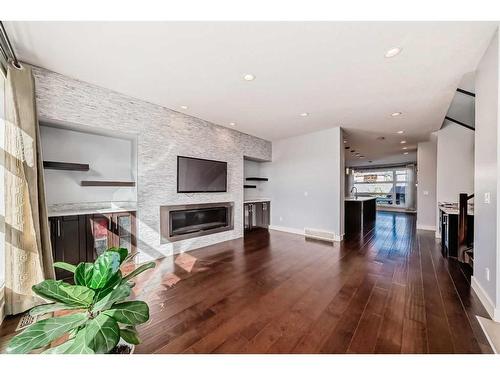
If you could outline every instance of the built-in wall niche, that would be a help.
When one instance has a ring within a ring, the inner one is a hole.
[[[137,198],[136,182],[137,178],[137,140],[132,136],[94,132],[86,127],[53,125],[48,123],[43,123],[40,127],[47,201],[48,204],[104,202],[136,202]]]
[[[259,198],[268,198],[266,195],[268,180],[269,182],[268,172],[268,168],[269,162],[267,162],[251,159],[244,158],[244,179],[243,183],[244,191],[244,196],[245,200]]]

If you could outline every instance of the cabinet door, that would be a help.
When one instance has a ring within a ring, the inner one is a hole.
[[[129,253],[135,252],[136,241],[135,232],[135,214],[132,212],[125,212],[123,213],[119,213],[113,214],[113,222],[114,228],[113,233],[114,235],[113,246],[118,247],[127,248],[129,251]]]
[[[92,262],[100,255],[109,248],[114,246],[113,243],[112,222],[111,215],[103,214],[95,214],[91,215],[87,215],[89,229],[88,230],[88,246],[87,261]]]
[[[54,262],[61,261],[75,265],[86,261],[86,247],[85,224],[84,218],[80,216],[64,216],[51,218],[52,246]],[[60,280],[69,280],[73,278],[73,274],[67,271],[55,268],[56,278]]]
[[[250,204],[244,204],[244,230],[248,230],[251,229],[250,224],[250,217],[251,211]]]
[[[270,203],[268,202],[262,202],[262,227],[267,228],[269,227],[270,223]]]

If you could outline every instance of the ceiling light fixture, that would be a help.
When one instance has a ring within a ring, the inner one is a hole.
[[[406,143],[406,140],[403,140],[399,143],[404,144]]]
[[[186,105],[181,105],[180,108],[184,110],[187,110],[188,108],[188,106]]]
[[[307,112],[302,112],[304,113],[300,113],[300,115],[301,117],[305,117],[309,116],[309,113]]]
[[[398,132],[397,130],[397,134],[402,134],[405,132],[403,130],[399,130]]]
[[[344,140],[343,143],[347,143],[347,140]]]
[[[237,124],[234,122],[229,122],[230,127],[231,126],[235,126]]]
[[[410,153],[408,152],[404,152],[404,155],[408,155]]]
[[[396,56],[400,53],[402,49],[398,47],[395,47],[390,49],[385,53],[385,57],[387,58],[391,58]]]
[[[401,113],[403,112],[395,112],[391,113],[392,118],[393,117],[397,117],[403,114]]]
[[[404,147],[401,149],[406,150],[408,149],[408,147]]]
[[[245,74],[243,77],[244,80],[249,81],[253,81],[256,77],[252,74]]]

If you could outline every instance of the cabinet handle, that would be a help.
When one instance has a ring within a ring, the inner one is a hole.
[[[57,219],[57,236],[60,237],[61,235],[60,220],[61,219]]]

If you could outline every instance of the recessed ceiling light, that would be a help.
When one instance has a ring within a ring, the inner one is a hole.
[[[408,152],[404,152],[404,155],[408,155],[410,153]]]
[[[181,105],[180,108],[185,110],[189,108],[188,107],[187,105]]]
[[[309,113],[305,112],[301,113],[300,114],[301,117],[305,117],[309,116]]]
[[[253,81],[256,77],[252,74],[246,74],[243,76],[244,80],[249,81]]]
[[[403,130],[399,130],[398,132],[397,130],[397,134],[402,134],[405,132]]]
[[[234,122],[229,122],[230,127],[231,126],[235,126],[237,124]]]
[[[366,157],[362,155],[360,156],[358,157],[360,158],[364,158]]]
[[[406,143],[406,140],[403,140],[399,143],[404,144]]]
[[[405,150],[409,147],[404,147],[401,149]]]
[[[387,58],[391,58],[394,57],[400,53],[402,49],[398,47],[395,47],[390,49],[385,53],[385,57]]]
[[[344,140],[343,143],[347,143],[347,140]]]
[[[402,115],[402,112],[395,112],[391,113],[392,118],[393,117],[396,117]]]

